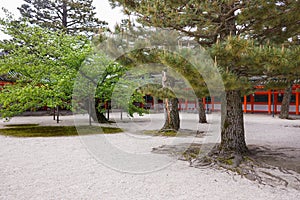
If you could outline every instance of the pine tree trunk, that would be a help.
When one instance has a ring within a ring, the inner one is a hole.
[[[235,90],[226,92],[226,97],[223,97],[222,108],[221,143],[219,149],[221,154],[235,154],[242,155],[248,152],[248,148],[247,148],[245,140],[244,127],[243,114],[242,110],[241,95],[240,91]]]
[[[199,114],[199,123],[207,123],[207,121],[205,111],[204,105],[202,99],[199,99],[198,102],[198,106],[199,106],[198,110]]]
[[[280,113],[279,118],[284,119],[288,119],[289,117],[289,108],[291,99],[292,91],[292,84],[291,84],[285,88],[283,99],[281,106],[281,110]]]
[[[68,15],[67,6],[67,2],[64,0],[62,3],[62,26],[64,29],[64,31],[67,31],[67,26],[68,24],[67,19]]]
[[[169,131],[178,131],[180,127],[180,123],[178,107],[178,99],[176,98],[172,98],[168,100],[166,100],[166,111],[167,115],[164,126],[163,127],[160,131],[162,132]]]

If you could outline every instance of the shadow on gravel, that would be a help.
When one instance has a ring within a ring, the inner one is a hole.
[[[263,146],[251,145],[247,145],[251,153],[252,154],[248,156],[258,162],[260,162],[276,167],[294,171],[300,174],[300,148],[280,147]],[[197,143],[190,144],[184,143],[176,145],[163,145],[159,147],[151,149],[153,153],[167,154],[175,156],[179,159],[189,161],[197,157],[198,153],[201,153],[201,149],[202,149],[204,145]]]
[[[223,168],[235,172],[241,176],[264,185],[269,185],[273,187],[290,187],[300,191],[300,149],[298,148],[264,146],[248,145],[251,154],[246,156],[244,160],[238,167],[234,167],[234,165],[229,163],[223,164],[212,162],[208,162],[208,165],[201,163],[203,159],[200,158],[200,165],[197,164],[198,159],[202,149],[205,149],[206,145],[213,145],[211,144],[189,144],[183,143],[178,145],[164,145],[157,148],[153,148],[152,152],[156,153],[167,154],[174,156],[180,160],[188,161],[191,166],[199,168],[204,167],[217,167],[217,169]]]
[[[259,162],[263,162],[270,165],[277,167],[286,168],[284,169],[292,170],[300,174],[300,148],[281,147],[261,146],[252,145],[248,145],[249,149],[252,153],[251,157],[257,161]]]

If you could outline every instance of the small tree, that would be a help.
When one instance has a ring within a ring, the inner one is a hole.
[[[82,36],[69,36],[60,31],[54,32],[44,28],[28,26],[26,22],[16,21],[10,18],[0,20],[1,30],[12,37],[12,39],[0,41],[0,49],[8,53],[0,59],[0,71],[3,73],[13,74],[11,72],[16,75],[16,82],[12,85],[8,85],[1,91],[0,96],[1,111],[2,117],[10,117],[29,109],[35,109],[44,106],[53,107],[58,106],[70,108],[70,103],[72,92],[73,81],[79,68],[90,50],[90,44],[86,37]]]
[[[137,113],[141,114],[145,112],[144,109],[133,105],[134,102],[143,102],[142,96],[137,92],[131,93],[129,97],[122,87],[123,86],[118,83],[123,82],[124,76],[126,76],[127,68],[121,65],[117,62],[113,60],[108,57],[95,47],[94,51],[93,51],[87,56],[85,61],[79,70],[74,89],[73,98],[73,105],[76,111],[80,111],[82,109],[87,110],[94,120],[104,124],[109,122],[105,115],[106,110],[110,109],[108,103],[112,101],[112,104],[127,108],[126,110],[130,116],[133,116],[133,113]],[[132,84],[130,81],[126,83],[130,86]],[[131,91],[134,91],[134,88],[131,88]]]

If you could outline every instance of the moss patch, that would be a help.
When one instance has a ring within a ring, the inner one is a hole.
[[[191,160],[197,158],[200,153],[200,149],[199,145],[191,145],[187,150],[182,153],[182,154],[186,161],[187,160]]]
[[[17,127],[21,128],[26,127],[32,127],[39,126],[39,124],[7,124],[9,125],[4,125],[4,127]]]
[[[159,130],[147,130],[142,132],[147,135],[157,136],[161,136],[174,137],[179,135],[180,133],[181,132],[171,131],[165,131],[163,132]]]
[[[123,132],[121,128],[108,127],[86,126],[77,126],[79,127],[71,126],[34,126],[24,125],[22,126],[10,126],[10,128],[0,129],[0,134],[2,135],[16,137],[47,137],[68,136],[74,136],[78,135],[78,131],[81,135],[94,134],[110,134]]]
[[[180,137],[191,136],[195,136],[197,135],[197,131],[192,130],[180,129],[179,131],[167,130],[169,131],[152,130],[147,130],[143,131],[143,134],[155,136],[159,136],[174,137]]]
[[[231,165],[229,166],[233,165],[233,158],[218,157],[217,160],[222,163],[227,165]]]

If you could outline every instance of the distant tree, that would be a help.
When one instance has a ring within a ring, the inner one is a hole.
[[[286,66],[282,66],[281,70],[283,70],[283,74],[285,75],[284,79],[286,82],[284,90],[284,94],[282,102],[281,107],[279,118],[284,119],[289,119],[289,111],[292,93],[292,88],[294,84],[294,83],[298,81],[300,77],[300,68],[299,70],[300,62],[300,54],[299,45],[289,45],[289,49],[285,50],[284,54],[288,54],[287,58],[288,65]],[[276,66],[279,67],[280,65]],[[282,51],[284,51],[283,48]]]
[[[284,46],[280,47],[265,47],[261,50],[265,52],[262,60],[266,65],[267,70],[266,71],[271,78],[265,81],[266,83],[266,88],[280,90],[284,90],[283,100],[282,100],[280,113],[279,118],[284,119],[289,119],[289,110],[292,93],[292,88],[295,82],[297,82],[300,76],[300,50],[299,46],[295,45],[288,45],[289,48],[284,48]]]
[[[291,81],[286,84],[289,85],[285,87],[284,92],[283,98],[282,102],[281,107],[279,118],[284,119],[289,119],[289,110],[291,99],[293,85],[294,81]]]
[[[95,8],[92,4],[93,0],[24,0],[26,3],[23,4],[18,8],[22,16],[29,19],[30,23],[49,28],[51,30],[62,30],[66,32],[71,34],[78,33],[95,33],[107,23],[96,18]]]

